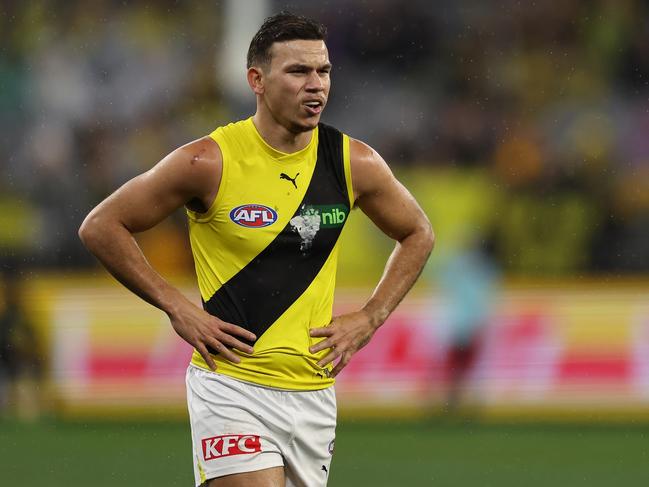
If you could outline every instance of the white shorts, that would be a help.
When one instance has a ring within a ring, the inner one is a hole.
[[[272,467],[285,466],[286,487],[326,487],[333,452],[336,422],[336,401],[334,387],[313,391],[291,391],[269,388],[238,380],[190,365],[186,377],[187,393],[193,448],[195,481],[197,486],[211,479],[231,474],[255,471]]]

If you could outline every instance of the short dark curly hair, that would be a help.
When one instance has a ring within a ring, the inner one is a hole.
[[[266,65],[270,63],[271,59],[270,49],[273,43],[294,40],[326,40],[327,31],[325,26],[315,20],[283,11],[266,19],[251,41],[247,55],[247,69],[254,65]]]

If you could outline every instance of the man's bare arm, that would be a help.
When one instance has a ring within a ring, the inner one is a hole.
[[[355,146],[357,154],[356,175],[353,180],[358,206],[385,234],[396,241],[395,248],[386,265],[383,276],[363,309],[370,314],[373,324],[378,327],[382,324],[410,290],[419,276],[434,246],[434,235],[429,220],[412,195],[393,175],[382,157],[368,146],[357,141],[352,141],[352,154]]]
[[[211,139],[206,137],[185,145],[171,153],[150,170],[132,179],[103,201],[89,213],[79,229],[79,235],[84,244],[122,284],[146,301],[167,313],[176,332],[199,351],[209,366],[214,369],[215,365],[206,348],[211,347],[230,361],[239,362],[239,357],[226,347],[231,347],[252,354],[252,348],[236,339],[233,334],[251,341],[255,339],[253,334],[237,326],[218,320],[196,306],[158,274],[149,264],[132,235],[152,228],[177,209],[188,204],[200,208],[207,209],[215,198],[220,182],[222,160],[218,145]]]
[[[382,277],[370,298],[360,311],[336,317],[328,327],[312,329],[311,337],[327,337],[311,348],[312,354],[325,349],[331,350],[318,364],[322,367],[340,357],[340,361],[333,370],[332,375],[337,375],[349,362],[353,354],[369,342],[374,333],[385,321],[411,288],[420,274],[433,247],[434,237],[431,226],[425,214],[407,189],[396,180],[384,160],[373,149],[359,141],[352,140],[350,149],[352,166],[352,178],[356,203],[367,216],[387,235],[397,241],[395,247],[387,263]]]

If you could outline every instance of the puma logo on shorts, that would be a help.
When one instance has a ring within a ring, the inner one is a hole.
[[[203,456],[206,461],[222,457],[235,455],[250,454],[261,452],[261,448],[260,437],[256,435],[225,435],[223,436],[218,436],[202,439],[202,444]]]

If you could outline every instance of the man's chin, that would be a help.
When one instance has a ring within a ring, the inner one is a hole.
[[[293,132],[298,133],[311,131],[317,127],[320,120],[320,116],[315,117],[310,117],[306,119],[301,120],[294,123],[294,128]]]

